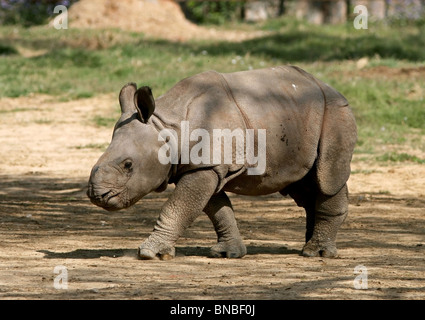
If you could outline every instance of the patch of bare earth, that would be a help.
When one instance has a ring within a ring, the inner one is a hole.
[[[115,95],[106,95],[93,98],[59,103],[49,96],[35,96],[12,99],[0,98],[0,298],[5,299],[425,299],[425,215],[424,184],[425,166],[411,163],[381,166],[376,163],[354,162],[349,187],[351,191],[349,215],[339,233],[338,242],[340,257],[336,259],[304,258],[299,255],[304,241],[305,219],[303,210],[297,207],[292,200],[276,194],[260,197],[231,196],[242,235],[248,248],[248,254],[239,260],[207,258],[208,250],[217,240],[212,226],[206,217],[200,216],[177,243],[177,258],[169,261],[141,261],[136,259],[136,248],[151,232],[162,204],[172,190],[150,195],[128,210],[110,213],[91,205],[85,195],[86,183],[91,168],[102,152],[100,147],[109,144],[112,128],[97,127],[92,119],[96,116],[108,117],[116,111],[117,99]],[[68,272],[68,289],[54,288],[59,273],[54,273],[55,266],[65,266]],[[354,269],[361,264],[367,268],[367,289],[356,289],[355,284],[360,284]]]

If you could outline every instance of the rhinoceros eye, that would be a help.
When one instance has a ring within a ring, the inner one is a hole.
[[[125,160],[124,167],[126,170],[130,170],[132,167],[132,162],[128,160],[126,162]]]

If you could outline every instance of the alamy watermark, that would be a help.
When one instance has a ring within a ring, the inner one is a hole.
[[[62,5],[58,5],[54,7],[53,13],[56,14],[60,14],[54,18],[53,23],[54,28],[58,30],[64,29],[68,29],[68,10],[66,6]]]
[[[358,30],[363,29],[368,29],[368,10],[366,6],[362,5],[356,5],[354,8],[354,13],[357,14],[353,22],[354,28]]]
[[[354,280],[353,279],[353,284],[355,289],[364,289],[362,290],[368,289],[368,269],[363,265],[357,265],[354,269],[354,273],[356,276]]]
[[[54,7],[53,14],[60,14],[54,18],[53,23],[54,28],[58,30],[64,29],[68,29],[68,8],[64,5],[58,5]],[[354,19],[353,24],[355,29],[359,30],[362,29],[368,29],[368,8],[364,5],[355,5],[353,13],[358,15]]]
[[[64,29],[68,29],[68,8],[64,5],[58,5],[54,7],[53,14],[60,14],[54,18],[53,23],[54,28],[58,30]],[[358,15],[354,19],[353,24],[355,29],[359,30],[362,29],[368,29],[368,8],[364,5],[355,5],[353,13]]]
[[[58,290],[68,290],[68,271],[67,267],[62,265],[57,265],[59,266],[55,266],[53,271],[55,275],[53,282],[53,287]],[[362,265],[357,265],[354,269],[354,275],[356,275],[353,281],[353,285],[355,289],[362,290],[368,290],[368,270],[366,266]]]
[[[247,175],[260,175],[265,172],[266,164],[266,129],[245,129],[237,128],[233,130],[227,129],[212,129],[212,137],[210,137],[210,132],[205,129],[197,128],[191,131],[189,125],[189,121],[182,121],[180,128],[181,129],[180,140],[176,131],[172,129],[164,129],[159,132],[158,140],[166,143],[158,150],[158,158],[161,164],[187,164],[191,163],[196,164],[247,164]],[[190,142],[198,142],[191,147]],[[257,139],[255,139],[255,131],[257,131]],[[235,146],[233,143],[234,139],[236,142]]]
[[[59,266],[55,266],[54,271],[53,269],[54,274],[59,274],[54,278],[53,287],[56,289],[60,290],[64,290],[68,289],[68,272],[67,267],[66,267],[62,265],[57,265]]]

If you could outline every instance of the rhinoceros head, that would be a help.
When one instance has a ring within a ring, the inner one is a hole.
[[[158,138],[158,132],[148,121],[155,108],[155,102],[149,87],[142,87],[138,89],[135,84],[130,83],[122,88],[119,98],[122,114],[114,129],[112,140],[106,151],[99,159],[92,169],[88,185],[87,195],[93,203],[109,211],[117,210],[131,206],[147,194],[154,190],[165,189],[168,181],[168,175],[171,165],[162,165],[158,159],[158,151],[162,145]]]

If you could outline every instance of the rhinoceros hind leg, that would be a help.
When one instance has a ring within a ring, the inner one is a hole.
[[[312,170],[308,175],[301,180],[293,184],[286,189],[281,191],[283,195],[288,194],[294,199],[298,206],[303,207],[306,212],[306,232],[305,237],[306,243],[302,251],[302,256],[311,257],[321,256],[330,258],[337,256],[336,239],[337,233],[341,225],[347,216],[348,208],[348,193],[346,185],[336,194],[331,196],[323,194],[318,187],[314,177],[316,170]]]
[[[319,256],[331,258],[333,257],[337,257],[336,238],[338,230],[348,214],[348,193],[346,185],[334,196],[329,196],[318,193],[316,200],[314,226],[313,233],[311,237],[306,243],[302,251],[302,255],[309,257]]]
[[[247,252],[239,232],[231,203],[224,191],[222,191],[217,194],[212,196],[204,210],[212,222],[217,233],[218,243],[211,248],[210,255],[212,257],[239,258],[243,257]]]
[[[299,207],[303,207],[306,212],[306,226],[305,241],[308,242],[313,235],[314,228],[315,222],[315,210],[317,187],[314,182],[313,177],[314,171],[312,170],[302,179],[292,184],[288,187],[280,191],[281,194],[285,196],[289,194],[294,200]]]

